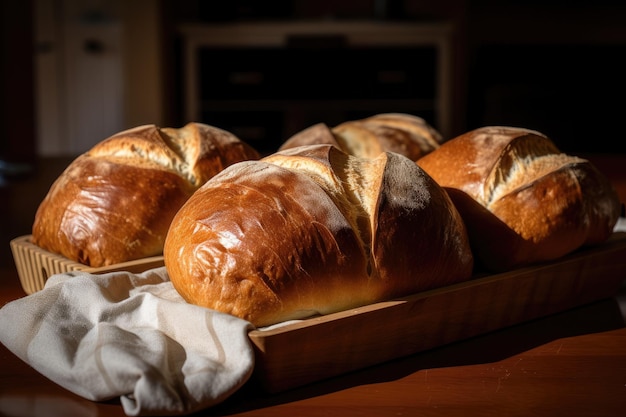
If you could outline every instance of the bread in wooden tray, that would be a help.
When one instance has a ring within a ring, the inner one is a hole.
[[[329,128],[321,123],[302,132],[275,153],[259,160],[242,145],[244,153],[220,165],[219,172],[211,171],[211,150],[199,146],[179,162],[182,151],[153,127],[143,127],[149,138],[133,136],[108,145],[106,166],[113,167],[111,178],[145,191],[157,191],[171,204],[159,227],[167,223],[162,257],[146,258],[166,266],[174,286],[187,301],[244,318],[258,327],[248,334],[257,354],[256,375],[268,391],[276,392],[567,309],[615,294],[626,277],[626,233],[612,233],[621,209],[616,192],[599,171],[586,160],[562,154],[544,134],[526,129],[505,127],[485,127],[444,143],[423,139],[416,154],[409,153],[420,130],[407,134],[407,123],[419,127],[422,123],[405,115],[386,114]],[[54,266],[64,256],[47,253],[27,237],[12,242],[20,272],[43,265],[22,260],[42,258]],[[105,201],[91,208],[116,207],[119,212],[105,221],[108,231],[132,230],[131,206]],[[53,192],[72,202],[81,193],[64,177]],[[43,211],[53,198],[48,196],[36,222],[39,228],[68,212]],[[78,225],[69,229],[77,236],[85,235],[97,246],[101,232]],[[142,168],[142,173],[165,170],[130,182],[121,173]],[[118,168],[119,157],[140,156],[140,160]],[[204,165],[205,173],[190,175],[191,161]],[[154,253],[155,243],[140,243],[141,249]],[[153,197],[131,201],[142,207]],[[191,175],[202,180],[182,185]],[[69,208],[81,216],[91,210]],[[407,139],[412,145],[391,149]],[[106,199],[120,202],[111,192]],[[132,249],[127,239],[122,246]]]
[[[474,254],[478,263],[489,270],[499,272],[541,261],[557,259],[584,245],[594,245],[604,242],[611,234],[620,214],[621,207],[617,192],[607,178],[588,160],[562,153],[548,137],[539,132],[524,128],[501,126],[486,126],[471,131],[450,140],[417,162],[436,182],[447,190],[467,225]]]
[[[191,197],[175,216],[167,236],[164,249],[165,263],[173,285],[187,301],[241,317],[258,326],[265,326],[287,320],[334,312],[469,279],[473,270],[473,260],[464,224],[446,193],[411,160],[399,154],[387,152],[370,159],[348,155],[332,145],[310,145],[284,150],[257,161],[248,161],[232,165],[210,180]]]
[[[466,281],[475,272],[502,272],[544,261],[556,260],[579,248],[604,243],[611,234],[620,214],[620,203],[611,184],[589,161],[560,153],[552,141],[539,132],[516,127],[485,127],[445,142],[416,161],[390,150],[357,156],[354,147],[346,153],[336,144],[287,146],[259,161],[234,164],[200,188],[177,213],[165,241],[164,259],[174,286],[187,301],[244,318],[259,327],[287,320],[327,314],[388,299]],[[338,135],[317,125],[311,138],[338,139]],[[382,121],[399,125],[402,118],[395,114]]]
[[[162,254],[164,240],[172,218],[185,201],[206,181],[226,167],[236,162],[260,157],[256,150],[232,134],[216,127],[198,123],[189,123],[181,128],[163,128],[153,125],[140,126],[119,133],[96,144],[92,149],[76,158],[56,180],[39,206],[35,216],[32,231],[32,243],[43,249],[88,267],[97,268]]]

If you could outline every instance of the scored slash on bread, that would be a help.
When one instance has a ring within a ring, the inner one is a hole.
[[[119,163],[140,166],[144,164],[159,169],[168,170],[180,174],[194,187],[198,187],[211,177],[233,162],[253,157],[258,159],[259,155],[245,143],[229,132],[209,125],[198,123],[189,123],[182,128],[158,127],[151,125],[140,126],[123,131],[97,144],[87,152],[86,156],[111,160],[119,158]]]

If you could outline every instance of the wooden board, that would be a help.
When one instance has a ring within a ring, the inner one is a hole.
[[[450,343],[558,312],[615,295],[626,278],[626,232],[617,232],[603,245],[577,251],[557,261],[497,274],[479,277],[463,283],[325,316],[310,319],[267,330],[255,330],[248,333],[256,352],[255,376],[267,391],[274,393]]]

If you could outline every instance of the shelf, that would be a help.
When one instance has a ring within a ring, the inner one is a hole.
[[[185,120],[212,123],[222,128],[249,132],[250,136],[241,138],[268,151],[292,134],[318,122],[330,124],[340,123],[352,117],[363,117],[382,112],[407,112],[423,117],[445,135],[449,133],[451,121],[451,26],[446,23],[423,23],[364,21],[290,21],[286,22],[239,22],[181,26]],[[262,122],[268,113],[282,113],[267,116],[266,132],[262,134],[263,126],[244,127]],[[230,123],[236,120],[241,126]]]

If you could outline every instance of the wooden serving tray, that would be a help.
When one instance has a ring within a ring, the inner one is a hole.
[[[254,330],[248,333],[256,352],[255,376],[266,391],[274,393],[450,343],[565,310],[615,295],[626,278],[626,232],[615,232],[607,242],[598,246],[579,250],[557,261],[497,274],[476,277],[470,281],[393,300],[263,330]]]
[[[26,235],[11,240],[10,244],[19,278],[23,289],[28,295],[43,289],[46,281],[51,275],[79,270],[91,273],[102,273],[118,271],[126,271],[138,273],[164,265],[163,256],[156,256],[125,262],[103,267],[91,267],[71,260],[62,256],[47,251],[32,243],[32,235]]]

